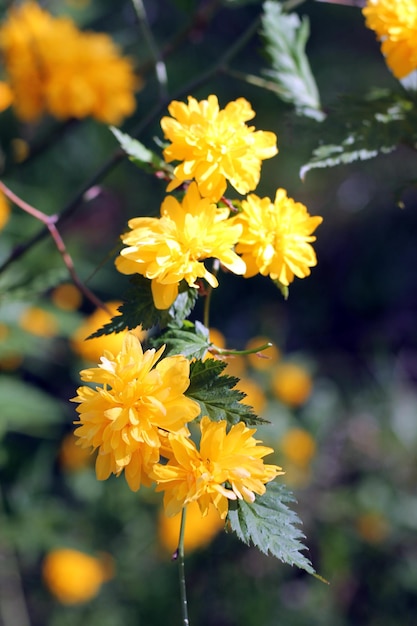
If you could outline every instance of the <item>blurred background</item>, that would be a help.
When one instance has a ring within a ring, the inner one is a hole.
[[[273,94],[221,72],[194,88],[193,81],[217,60],[260,14],[260,2],[145,1],[152,31],[160,48],[166,50],[169,94],[203,98],[214,92],[222,105],[243,95],[256,110],[255,127],[278,135],[279,156],[265,162],[257,194],[273,197],[278,186],[325,220],[316,232],[318,264],[309,278],[293,282],[287,302],[268,279],[224,275],[212,301],[211,336],[216,345],[239,349],[274,342],[266,357],[230,358],[227,372],[239,376],[249,404],[271,424],[261,428],[259,437],[276,449],[273,460],[286,470],[285,482],[294,492],[312,564],[329,585],[246,546],[220,529],[217,519],[206,519],[202,527],[190,512],[186,543],[190,624],[202,626],[413,626],[417,609],[417,318],[417,225],[416,154],[406,147],[370,161],[311,171],[302,183],[298,172],[320,140],[320,123],[299,117]],[[95,626],[180,624],[180,605],[176,564],[170,561],[176,542],[178,520],[166,521],[160,514],[161,499],[149,489],[131,493],[122,478],[96,481],[92,458],[74,445],[72,399],[80,382],[79,370],[96,363],[105,343],[120,341],[120,336],[82,341],[108,320],[70,283],[68,272],[50,237],[45,237],[2,270],[0,278],[0,623],[4,626]],[[47,214],[60,213],[118,147],[107,125],[93,120],[62,122],[47,117],[35,124],[22,124],[9,108],[0,114],[3,180],[19,196]],[[112,263],[128,218],[157,214],[166,184],[140,170],[124,158],[90,189],[59,228],[80,278],[115,311],[129,284]],[[365,28],[359,8],[320,2],[306,2],[298,11],[310,17],[311,35],[307,49],[325,111],[331,111],[343,93],[363,95],[370,86],[396,88],[396,82],[387,71],[373,33]],[[70,15],[80,27],[109,33],[133,60],[143,81],[134,113],[121,128],[132,133],[156,103],[158,91],[145,38],[138,28],[132,2],[123,0],[56,0],[42,4],[55,14]],[[0,265],[42,228],[34,218],[1,201]],[[257,75],[263,62],[261,41],[255,36],[231,63],[234,70]],[[155,138],[162,139],[158,117],[142,131],[139,140],[159,151]],[[13,2],[0,2],[1,17]]]

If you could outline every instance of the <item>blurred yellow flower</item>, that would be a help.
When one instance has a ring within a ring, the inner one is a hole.
[[[14,97],[13,104],[18,117],[27,122],[35,122],[44,112],[60,119],[92,117],[107,124],[118,124],[135,110],[134,91],[139,85],[130,61],[120,56],[119,49],[108,35],[96,33],[79,31],[69,17],[54,17],[32,0],[12,8],[0,29],[0,48]]]
[[[32,306],[24,310],[20,317],[18,322],[20,327],[31,334],[47,338],[55,336],[58,331],[58,325],[56,319],[53,314],[39,307]]]
[[[366,26],[374,31],[378,39],[382,42],[381,49],[386,59],[387,65],[398,79],[402,79],[417,68],[417,5],[415,0],[368,0],[366,6],[362,11],[366,19]]]
[[[268,370],[280,357],[280,352],[274,344],[258,353],[253,353],[245,356],[252,367],[257,370]],[[268,343],[271,343],[269,338],[265,336],[255,336],[246,343],[245,350],[253,350]]]
[[[184,549],[188,553],[207,546],[224,527],[224,520],[221,519],[217,511],[214,507],[210,506],[206,516],[203,517],[197,502],[191,502],[187,505],[185,530],[184,537]],[[160,543],[168,552],[173,553],[178,546],[181,517],[180,513],[173,517],[167,517],[163,508],[159,511],[158,520],[158,535]]]
[[[247,377],[240,378],[235,388],[245,393],[246,395],[241,402],[252,407],[254,411],[257,415],[261,415],[266,406],[267,402],[265,394],[261,386],[254,380]],[[229,375],[229,370],[225,372]]]
[[[10,216],[10,205],[7,199],[4,194],[0,191],[0,230],[4,228],[8,221]]]
[[[356,521],[356,526],[358,534],[367,542],[373,544],[377,544],[382,542],[386,539],[390,532],[389,523],[380,512],[369,512],[361,515]]]
[[[311,393],[313,385],[311,377],[308,371],[299,364],[287,362],[280,364],[274,368],[272,376],[272,389],[276,397],[284,403],[292,407],[296,407],[305,403],[309,397]]]
[[[175,178],[168,187],[169,191],[186,181],[194,179],[197,183],[201,195],[217,202],[223,195],[227,186],[227,180],[241,195],[255,189],[259,181],[262,160],[275,156],[278,151],[276,146],[277,138],[273,132],[255,131],[254,127],[245,123],[256,115],[247,100],[240,98],[227,104],[221,111],[216,95],[210,95],[207,100],[197,101],[194,97],[188,96],[188,105],[182,102],[172,101],[168,108],[171,117],[162,117],[161,126],[165,136],[171,143],[163,152],[166,162],[183,161],[174,170]]]
[[[314,439],[308,431],[300,428],[292,428],[285,433],[280,440],[280,447],[287,460],[302,468],[306,468],[309,464],[314,456],[316,451],[316,444]]]
[[[42,564],[42,575],[46,586],[61,604],[72,605],[88,602],[99,593],[102,583],[112,577],[111,556],[100,560],[77,550],[63,548],[54,550],[47,554]]]
[[[72,433],[65,436],[62,441],[59,452],[59,463],[64,470],[71,471],[75,471],[82,469],[91,465],[94,458],[89,450],[78,445],[77,444],[78,440]]]
[[[198,403],[183,395],[189,385],[189,361],[182,355],[169,357],[159,360],[164,350],[164,346],[157,351],[153,349],[143,352],[141,344],[135,335],[128,333],[124,339],[121,351],[115,355],[106,350],[98,367],[86,369],[81,372],[82,381],[95,385],[78,387],[77,396],[71,400],[80,404],[77,408],[79,415],[75,435],[80,438],[80,445],[85,448],[99,449],[96,464],[96,473],[99,480],[106,480],[112,473],[118,475],[124,470],[127,483],[133,491],[139,490],[141,483],[150,485],[149,475],[152,465],[159,460],[161,444],[160,429],[165,432],[175,431],[188,435],[187,423],[199,415],[200,407]]]
[[[309,215],[305,206],[288,197],[285,189],[277,189],[274,204],[268,197],[260,198],[254,194],[249,195],[246,200],[242,201],[242,212],[232,218],[231,221],[243,225],[243,232],[239,240],[236,250],[242,257],[246,264],[246,270],[245,277],[251,277],[259,273],[265,276],[269,275],[272,280],[277,280],[286,287],[293,281],[294,277],[304,278],[310,274],[310,268],[317,264],[316,254],[310,243],[317,238],[311,235],[323,219],[318,216],[313,217]]]
[[[82,302],[82,295],[79,289],[74,285],[70,283],[66,283],[59,285],[52,291],[51,295],[51,299],[55,306],[61,309],[68,311],[72,311],[77,310],[80,306]]]
[[[84,321],[75,332],[72,337],[71,346],[74,352],[86,360],[97,363],[106,349],[114,354],[120,351],[127,331],[123,331],[119,333],[108,334],[97,337],[91,339],[87,339],[90,335],[109,322],[111,318],[117,315],[122,302],[118,301],[110,301],[105,304],[109,312],[101,308],[97,309],[88,317]],[[132,331],[142,342],[146,334],[139,325],[135,330]]]
[[[13,100],[13,93],[11,89],[9,84],[3,81],[0,81],[0,112],[5,110],[12,104]]]
[[[243,499],[248,502],[253,502],[256,494],[262,495],[265,491],[265,484],[282,474],[281,468],[275,465],[265,465],[262,458],[274,450],[259,444],[263,443],[252,436],[257,430],[247,428],[243,422],[236,424],[226,433],[226,421],[213,422],[207,417],[203,417],[200,423],[201,433],[200,452],[193,441],[179,434],[169,434],[172,453],[166,465],[157,464],[153,466],[152,475],[157,484],[156,491],[164,491],[164,508],[167,516],[173,516],[179,513],[184,506],[193,501],[197,501],[203,515],[207,514],[211,503],[217,509],[222,519],[226,517],[228,510],[228,500]]]
[[[177,297],[179,284],[183,279],[192,287],[197,287],[197,279],[204,279],[213,287],[217,287],[218,282],[215,276],[205,266],[203,261],[208,258],[217,258],[226,268],[237,274],[244,274],[245,264],[232,250],[241,232],[241,226],[230,223],[228,209],[219,209],[207,199],[201,197],[196,185],[192,183],[188,188],[181,205],[174,196],[167,196],[162,204],[160,218],[139,217],[128,221],[131,231],[122,236],[123,243],[128,247],[124,248],[116,260],[116,267],[121,273],[128,274],[139,273],[152,280],[152,291],[155,307],[159,309],[168,309]]]

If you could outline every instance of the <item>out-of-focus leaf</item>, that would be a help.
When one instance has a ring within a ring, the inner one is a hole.
[[[311,574],[315,573],[310,561],[302,552],[306,549],[301,540],[305,537],[299,528],[301,522],[296,513],[288,507],[287,503],[296,501],[293,496],[282,484],[272,482],[267,485],[265,494],[257,497],[253,503],[249,503],[242,500],[231,501],[229,506],[228,519],[231,529],[246,545],[253,545],[266,554],[271,554],[287,564],[295,565]]]
[[[156,170],[166,170],[170,168],[158,155],[144,146],[141,142],[127,134],[112,126],[109,128],[118,141],[121,147],[126,153],[131,161],[136,165],[142,169],[153,172]]]
[[[43,435],[46,427],[62,420],[62,405],[50,395],[36,387],[9,375],[0,375],[0,434],[10,431],[34,435]]]
[[[276,83],[280,90],[279,95],[285,101],[294,105],[297,113],[313,118],[319,121],[323,120],[325,116],[321,108],[318,89],[309,64],[305,51],[306,44],[309,36],[309,22],[305,16],[301,21],[298,15],[294,13],[288,14],[283,13],[281,4],[272,0],[264,3],[262,21],[262,33],[265,45],[265,51],[270,61],[271,69],[264,69],[263,74]]]
[[[308,171],[315,168],[324,168],[372,158],[380,154],[391,152],[402,142],[413,145],[417,145],[417,113],[412,101],[397,93],[386,90],[372,90],[365,98],[359,99],[346,97],[340,100],[339,108],[330,115],[321,127],[322,144],[315,149],[312,158],[299,170],[302,180]]]

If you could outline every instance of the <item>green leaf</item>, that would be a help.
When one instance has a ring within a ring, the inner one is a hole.
[[[33,386],[14,377],[6,375],[0,375],[0,404],[2,408],[0,414],[0,436],[8,431],[43,436],[47,428],[53,423],[59,422],[62,418],[62,405],[50,395]]]
[[[151,288],[151,281],[140,275],[135,275],[129,280],[132,286],[126,294],[125,301],[118,309],[120,314],[113,317],[111,321],[88,337],[92,338],[113,333],[118,333],[126,329],[130,330],[135,328],[140,324],[145,331],[158,324],[164,329],[170,323],[173,327],[182,325],[185,317],[189,315],[198,297],[197,289],[181,286],[179,295],[169,309],[165,310],[157,309],[154,304]]]
[[[179,289],[179,293],[176,299],[169,309],[169,315],[170,317],[169,326],[173,328],[176,327],[181,328],[185,319],[189,316],[197,301],[198,297],[198,289],[191,287],[190,288],[184,280],[180,285]]]
[[[242,500],[231,501],[229,505],[228,520],[230,529],[237,534],[238,538],[248,545],[254,545],[263,553],[273,555],[285,563],[295,565],[311,574],[316,574],[310,560],[301,552],[307,548],[301,543],[305,536],[299,529],[301,522],[296,513],[288,507],[286,503],[295,502],[293,495],[282,485],[275,482],[267,483],[265,495],[257,496],[253,503],[248,503]]]
[[[312,158],[300,168],[300,176],[303,180],[308,171],[315,168],[324,168],[372,158],[392,151],[402,142],[409,144],[416,145],[417,141],[417,114],[412,101],[400,94],[385,90],[371,90],[364,98],[345,97],[340,99],[338,108],[330,115],[321,127],[321,144],[313,152]]]
[[[309,22],[305,16],[301,21],[298,15],[294,13],[288,14],[283,13],[281,4],[273,1],[268,1],[263,4],[262,31],[266,54],[270,61],[271,69],[264,69],[263,74],[276,83],[280,90],[281,99],[294,105],[297,113],[321,121],[325,117],[321,107],[318,90],[305,52],[305,48],[309,35]]]
[[[234,388],[240,379],[222,374],[227,364],[223,362],[213,358],[205,361],[198,360],[190,364],[190,385],[185,395],[199,402],[201,409],[201,415],[208,415],[212,421],[226,420],[230,426],[242,421],[249,426],[263,424],[267,421],[255,414],[250,406],[244,404],[240,401],[247,395]]]
[[[118,141],[121,147],[128,156],[130,161],[142,169],[153,172],[156,170],[164,170],[171,169],[167,165],[158,155],[147,148],[140,142],[129,135],[112,126],[109,127],[109,128]]]
[[[189,358],[193,358],[202,359],[210,346],[209,335],[209,331],[204,325],[196,320],[195,324],[185,321],[182,328],[170,328],[155,339],[151,341],[151,345],[158,346],[162,344],[166,344],[165,356],[181,354]]]

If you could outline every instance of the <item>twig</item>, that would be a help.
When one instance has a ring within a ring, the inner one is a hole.
[[[56,226],[58,219],[58,215],[47,215],[26,202],[18,196],[0,180],[0,189],[10,200],[24,211],[43,223],[48,230],[65,264],[74,283],[85,296],[97,307],[108,311],[106,305],[99,299],[94,294],[80,279],[77,274],[71,257],[66,248],[63,240]]]
[[[165,100],[168,95],[168,80],[166,66],[156,44],[151,30],[149,26],[145,8],[142,0],[132,0],[132,3],[136,12],[141,30],[148,45],[151,55],[159,87],[160,95],[160,100]]]

